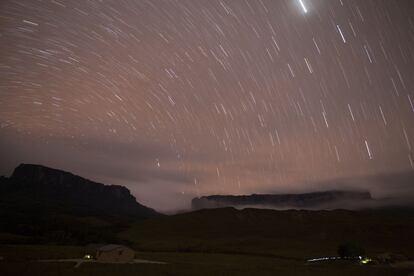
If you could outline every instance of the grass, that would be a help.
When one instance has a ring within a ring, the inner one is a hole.
[[[337,261],[329,263],[315,264],[305,263],[307,258],[336,255],[337,246],[342,242],[351,240],[360,244],[370,257],[385,252],[401,254],[414,258],[414,241],[411,237],[414,232],[414,217],[411,212],[389,211],[365,211],[361,212],[343,211],[280,211],[248,209],[240,211],[229,208],[223,209],[205,210],[184,214],[153,219],[137,223],[119,234],[119,238],[130,242],[137,251],[137,258],[150,260],[168,262],[164,265],[154,264],[129,264],[125,265],[86,263],[79,268],[74,268],[74,263],[40,263],[33,260],[43,259],[80,258],[85,252],[83,247],[47,245],[0,245],[0,256],[5,257],[0,263],[0,275],[43,275],[86,275],[90,276],[121,275],[281,275],[407,275],[414,269],[411,265],[394,266],[376,265],[361,265],[353,263]]]
[[[76,258],[83,257],[85,250],[83,247],[75,246],[68,246],[46,245],[2,245],[0,248],[0,256],[4,258],[4,261],[11,262],[26,262],[35,260],[46,259],[57,259]]]
[[[305,275],[399,275],[408,274],[409,270],[387,267],[352,265],[345,263],[339,263],[327,265],[309,265],[300,261],[273,258],[269,257],[229,254],[175,253],[161,253],[141,252],[137,253],[137,258],[167,262],[167,265],[149,264],[120,265],[114,264],[105,264],[87,263],[76,269],[73,263],[41,263],[28,260],[32,258],[37,258],[39,251],[46,259],[64,255],[74,257],[76,252],[81,252],[82,248],[62,246],[39,246],[18,246],[8,247],[8,250],[24,257],[23,261],[14,260],[0,262],[0,275],[15,276],[22,276],[29,275],[38,276],[60,275],[64,276],[69,275],[101,276],[112,275],[197,275]]]

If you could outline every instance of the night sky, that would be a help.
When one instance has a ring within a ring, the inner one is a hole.
[[[75,1],[53,0],[2,0],[0,7],[0,175],[9,175],[19,163],[37,163],[69,171],[96,181],[127,186],[140,202],[160,210],[185,209],[193,196],[213,194],[241,194],[310,191],[319,189],[323,181],[414,171],[414,1],[410,0],[171,0],[93,0]]]

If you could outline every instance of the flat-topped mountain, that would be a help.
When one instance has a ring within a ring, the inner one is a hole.
[[[195,209],[214,208],[227,207],[244,208],[248,207],[263,208],[286,209],[286,208],[297,209],[313,209],[338,208],[346,205],[349,206],[362,203],[371,202],[372,200],[370,193],[366,191],[324,191],[322,192],[317,192],[297,194],[263,194],[241,195],[216,195],[199,197],[192,200],[192,208]]]
[[[83,244],[91,242],[119,242],[116,237],[116,232],[130,223],[162,215],[138,202],[126,187],[114,185],[106,185],[94,182],[71,173],[38,165],[20,164],[10,177],[0,177],[0,232],[22,235],[31,239],[31,242],[38,242],[67,243],[72,244],[76,243]]]
[[[3,202],[13,202],[13,206],[28,207],[34,205],[42,209],[53,208],[59,210],[67,208],[68,213],[111,216],[109,215],[142,218],[148,218],[158,215],[155,211],[138,203],[135,198],[126,187],[115,185],[106,185],[97,183],[65,171],[54,169],[39,165],[27,164],[20,164],[14,171],[10,178],[3,177],[0,181],[0,197]]]

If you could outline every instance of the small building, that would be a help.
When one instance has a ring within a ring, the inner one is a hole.
[[[95,253],[94,255],[97,262],[108,263],[129,263],[133,261],[135,257],[135,251],[127,246],[116,244],[107,244],[105,245],[97,245],[93,246]],[[90,250],[92,246],[88,246]]]

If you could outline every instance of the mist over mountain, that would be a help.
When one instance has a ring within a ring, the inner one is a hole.
[[[193,198],[191,204],[193,209],[232,207],[240,209],[247,208],[292,209],[303,209],[316,210],[323,209],[327,210],[332,209],[345,209],[354,210],[368,208],[391,207],[414,207],[414,171],[403,171],[388,173],[326,180],[300,184],[297,184],[298,188],[282,192],[278,191],[268,190],[264,193],[247,195],[209,195]]]
[[[383,173],[354,177],[347,177],[322,181],[308,183],[308,185],[314,189],[325,190],[338,190],[342,189],[351,190],[358,190],[363,189],[369,191],[374,199],[384,199],[389,198],[398,199],[402,201],[405,201],[414,199],[414,170],[409,171],[400,171]]]
[[[192,200],[192,209],[216,208],[225,207],[246,208],[250,207],[261,208],[284,209],[328,209],[339,208],[350,209],[348,207],[352,204],[352,206],[366,204],[374,201],[368,191],[322,191],[324,192],[319,192],[296,194],[264,194],[242,195],[215,195],[196,198]]]

